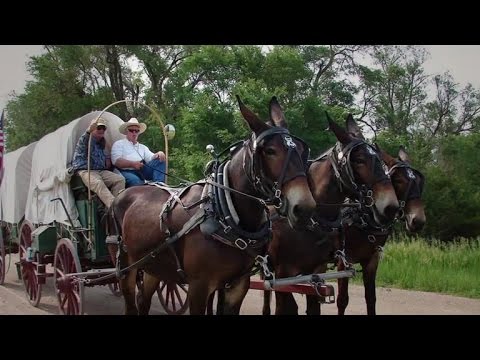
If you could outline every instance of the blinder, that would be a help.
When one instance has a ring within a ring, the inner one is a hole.
[[[404,167],[408,182],[408,187],[403,200],[406,201],[415,199],[420,198],[423,191],[424,186],[425,182],[425,178],[423,174],[419,171],[413,168],[406,162],[399,161],[390,168],[388,173],[391,174],[395,169]]]
[[[306,176],[306,172],[308,166],[309,148],[303,140],[289,133],[288,129],[279,127],[272,127],[257,136],[253,133],[251,138],[252,148],[252,160],[249,165],[243,164],[248,177],[257,190],[268,197],[267,202],[275,205],[278,210],[282,208],[283,202],[281,199],[281,188],[283,184],[288,182],[299,176]],[[266,177],[263,171],[262,165],[258,157],[258,150],[263,146],[266,139],[274,135],[281,135],[283,145],[287,148],[288,153],[279,177],[277,181],[273,182]],[[299,171],[287,178],[286,175],[288,165],[293,154],[297,154],[300,158],[303,168]],[[304,148],[301,154],[298,153],[295,140],[300,142]]]
[[[353,149],[361,145],[365,145],[368,153],[373,157],[371,173],[373,173],[378,182],[388,180],[390,176],[385,170],[385,165],[376,151],[370,144],[361,139],[357,139],[342,148],[342,143],[337,143],[335,164],[340,167],[339,175],[340,179],[344,181],[344,185],[347,185],[355,193],[358,187],[355,180],[355,176],[351,165],[350,158]],[[376,166],[377,162],[382,166]]]
[[[303,152],[300,156],[305,169],[307,169],[308,165],[308,160],[310,153],[310,148],[303,139],[289,133],[288,129],[282,128],[274,127],[267,130],[262,133],[257,137],[253,133],[253,143],[252,148],[255,155],[256,149],[262,146],[267,137],[274,135],[281,134],[285,136],[282,136],[283,143],[287,148],[291,148],[295,149],[297,146],[293,140],[294,139],[302,144],[303,148]]]
[[[310,148],[304,140],[296,136],[292,135],[289,136],[293,137],[296,140],[301,143],[303,147],[303,151],[300,156],[305,170],[307,170],[309,165],[309,162],[308,162],[310,154]]]

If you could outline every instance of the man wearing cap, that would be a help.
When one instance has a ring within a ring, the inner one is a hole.
[[[125,177],[127,188],[133,186],[145,184],[145,180],[151,180],[155,182],[163,182],[165,178],[165,154],[161,151],[154,153],[150,151],[148,147],[138,142],[138,136],[146,130],[147,126],[145,123],[139,123],[136,118],[132,118],[119,127],[119,132],[127,136],[125,139],[118,140],[113,144],[111,153],[113,165],[117,168],[117,171]]]
[[[125,178],[113,172],[108,170],[111,166],[111,162],[105,151],[105,140],[106,122],[102,117],[91,121],[89,128],[80,138],[77,143],[74,153],[72,164],[73,170],[80,176],[87,187],[89,182],[88,175],[88,162],[87,162],[89,138],[91,134],[90,159],[90,189],[97,194],[101,201],[109,208],[115,198],[121,190],[125,189]]]

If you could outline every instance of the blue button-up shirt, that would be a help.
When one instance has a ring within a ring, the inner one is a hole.
[[[87,170],[87,161],[88,149],[89,133],[85,132],[80,138],[77,143],[74,154],[72,162],[72,166],[74,170]],[[105,140],[103,137],[99,142],[92,136],[90,153],[91,157],[90,168],[92,170],[106,170],[106,157],[104,152],[105,144]]]

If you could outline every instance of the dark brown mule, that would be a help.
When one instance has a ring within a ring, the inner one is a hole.
[[[317,205],[309,229],[299,231],[291,229],[285,220],[280,219],[273,223],[273,238],[268,250],[277,278],[289,277],[298,275],[325,272],[327,262],[333,261],[334,250],[340,248],[340,237],[336,228],[340,227],[340,211],[346,197],[359,201],[364,210],[371,209],[371,221],[381,224],[387,224],[393,221],[399,206],[394,190],[377,152],[362,139],[352,135],[361,131],[350,114],[346,122],[346,130],[336,124],[328,118],[330,128],[338,139],[337,144],[311,163],[307,174],[310,187]],[[291,293],[275,292],[276,302],[276,314],[297,314],[298,307]],[[307,314],[320,314],[320,307],[318,296],[307,296]],[[270,292],[265,292],[263,314],[270,314]]]
[[[225,312],[237,314],[249,287],[249,276],[257,254],[264,255],[271,224],[263,200],[278,200],[283,205],[277,204],[292,226],[302,226],[302,220],[309,217],[315,206],[305,174],[303,159],[306,150],[303,143],[290,137],[287,130],[280,126],[270,126],[263,122],[238,99],[241,112],[252,132],[250,138],[234,151],[225,173],[230,187],[238,192],[231,192],[229,201],[236,211],[237,225],[228,225],[231,220],[214,210],[226,206],[225,202],[215,203],[210,201],[213,196],[201,197],[206,182],[199,182],[187,188],[180,196],[171,196],[167,190],[153,186],[140,186],[128,188],[116,198],[111,208],[115,218],[122,231],[123,243],[120,247],[119,263],[122,269],[135,263],[154,251],[154,256],[140,266],[132,267],[121,281],[126,314],[148,314],[152,296],[158,288],[160,280],[188,283],[190,314],[204,314],[207,298],[217,289],[230,284],[225,307]],[[285,124],[285,117],[275,97],[270,103],[270,118],[276,124]],[[143,269],[143,285],[137,299],[138,309],[134,298],[138,269]],[[230,242],[227,235],[236,232],[242,234]],[[172,245],[168,247],[161,245],[172,240]],[[165,251],[158,251],[159,247],[166,247]],[[206,200],[201,207],[201,199]]]
[[[363,228],[353,225],[344,227],[345,233],[345,254],[349,263],[360,263],[362,268],[366,302],[368,315],[376,315],[376,297],[375,280],[381,253],[391,230],[381,231],[369,227]],[[401,147],[397,159],[380,150],[382,157],[388,168],[395,191],[400,202],[401,214],[405,221],[406,227],[409,232],[416,232],[421,230],[426,220],[423,203],[421,199],[421,195],[423,190],[424,178],[422,174],[411,167],[407,153]],[[337,305],[339,314],[343,315],[349,302],[348,289],[348,278],[338,280],[338,290]],[[343,264],[338,264],[339,269],[343,269]]]

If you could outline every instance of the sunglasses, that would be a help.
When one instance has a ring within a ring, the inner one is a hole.
[[[128,129],[129,132],[134,133],[138,133],[141,131],[138,129]]]
[[[101,125],[97,126],[96,130],[97,129],[98,130],[106,130],[106,126]]]

